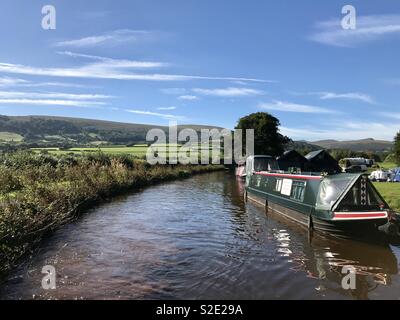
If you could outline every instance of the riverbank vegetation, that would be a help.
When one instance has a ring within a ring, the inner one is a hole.
[[[159,182],[180,178],[184,178],[197,173],[221,170],[223,166],[202,165],[162,165],[150,166],[147,162],[128,155],[111,155],[102,153],[78,154],[63,155],[59,154],[40,154],[32,152],[18,152],[0,155],[0,274],[9,269],[17,262],[19,258],[30,251],[43,237],[47,233],[57,228],[61,225],[75,218],[84,210],[95,204],[106,200],[113,196],[123,192]]]

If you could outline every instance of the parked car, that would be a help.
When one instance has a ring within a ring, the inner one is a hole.
[[[339,161],[339,164],[343,171],[343,172],[350,173],[357,173],[364,172],[368,170],[368,166],[367,161],[365,158],[344,158]]]

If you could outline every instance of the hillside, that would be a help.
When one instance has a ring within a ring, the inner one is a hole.
[[[286,150],[290,150],[294,149],[298,151],[300,151],[300,153],[306,154],[312,151],[315,151],[321,149],[321,146],[319,146],[315,144],[304,141],[290,141],[285,147]]]
[[[168,127],[140,124],[126,123],[98,120],[65,117],[45,116],[0,116],[0,143],[20,143],[44,145],[92,144],[96,145],[101,144],[120,144],[141,143],[145,142],[147,131],[154,128],[158,128],[168,132]],[[203,128],[213,128],[209,126],[195,125],[180,125],[177,129],[190,128],[198,131]]]
[[[331,140],[322,140],[318,141],[310,142],[311,144],[319,146],[325,149],[346,149],[358,152],[365,152],[369,151],[376,152],[387,151],[391,150],[392,146],[393,146],[393,142],[381,140],[377,140],[370,138],[366,139],[358,140],[343,141]]]

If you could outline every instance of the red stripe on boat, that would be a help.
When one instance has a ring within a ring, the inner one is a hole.
[[[334,212],[334,219],[339,218],[339,219],[343,219],[370,218],[387,218],[387,213],[386,211],[384,212],[358,212],[338,213]]]
[[[259,172],[255,172],[255,174],[259,175],[276,177],[289,178],[294,179],[313,180],[319,180],[323,178],[320,176],[311,176],[301,175],[285,174],[273,173]]]

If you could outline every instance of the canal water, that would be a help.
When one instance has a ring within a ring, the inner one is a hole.
[[[345,240],[332,239],[317,235],[310,236],[307,230],[273,213],[265,214],[263,209],[251,203],[243,203],[243,185],[232,176],[224,172],[199,175],[191,178],[150,187],[120,198],[92,210],[77,221],[61,228],[43,242],[35,255],[11,274],[0,286],[0,299],[400,299],[400,277],[399,272],[400,248],[392,246],[378,246]],[[41,288],[42,268],[45,264],[55,266],[57,276],[56,289],[47,291]],[[341,285],[343,276],[341,272],[344,265],[352,265],[357,269],[356,290],[344,290]]]

